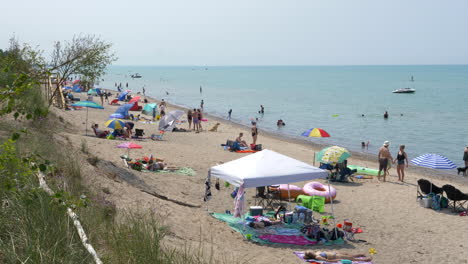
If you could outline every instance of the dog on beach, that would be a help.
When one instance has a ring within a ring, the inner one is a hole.
[[[458,176],[462,171],[464,177],[465,175],[466,177],[466,172],[468,168],[468,167],[459,167],[457,168],[458,174],[457,172]]]
[[[211,132],[217,132],[218,126],[219,128],[220,123],[216,123],[211,129],[208,130]]]

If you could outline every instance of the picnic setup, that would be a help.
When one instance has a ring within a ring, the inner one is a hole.
[[[223,181],[226,188],[234,188],[231,196],[234,201],[234,209],[223,212],[210,212],[213,217],[226,223],[229,227],[238,232],[248,241],[264,245],[275,244],[306,246],[323,245],[340,245],[349,241],[357,242],[356,234],[363,233],[362,229],[356,226],[348,219],[339,220],[334,217],[333,202],[337,195],[336,190],[328,183],[324,184],[316,181],[320,179],[325,179],[329,176],[329,172],[292,158],[270,150],[265,149],[260,151],[229,162],[211,167],[205,182],[205,194],[204,198],[208,212],[209,210],[209,201],[214,198],[211,189],[211,182],[216,181],[215,188],[220,189],[219,179]],[[246,190],[255,188],[254,205],[247,206]],[[293,254],[308,262],[327,263],[317,259],[307,258],[306,253],[297,251]],[[367,259],[359,257],[348,263],[370,263]],[[310,181],[302,188],[290,183]],[[324,207],[325,203],[330,203],[331,212],[325,212]]]

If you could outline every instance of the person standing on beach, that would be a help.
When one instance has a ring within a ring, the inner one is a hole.
[[[202,127],[201,123],[203,118],[202,110],[200,109],[198,109],[198,120],[199,118],[198,125],[200,133],[202,131]]]
[[[231,120],[232,109],[231,108],[228,112],[228,120]]]
[[[145,93],[145,86],[143,86],[142,91],[143,95],[146,96]]]
[[[379,161],[379,165],[378,178],[380,180],[381,173],[383,170],[384,176],[383,174],[383,179],[384,183],[386,180],[387,170],[387,166],[389,161],[393,161],[393,159],[388,149],[389,145],[389,141],[385,141],[383,145],[379,150],[378,157]]]
[[[404,181],[404,176],[405,176],[404,172],[405,166],[405,159],[406,161],[406,166],[407,168],[409,163],[408,161],[406,152],[404,151],[405,149],[405,145],[400,145],[400,148],[398,153],[397,154],[396,158],[393,162],[393,163],[397,162],[397,168],[398,180],[402,182]]]
[[[251,123],[253,124],[252,128],[251,129],[253,141],[253,144],[256,145],[257,138],[258,134],[258,128],[256,126],[256,122]]]
[[[198,114],[196,110],[197,109],[193,109],[192,115],[193,123],[193,128],[197,133],[199,132],[198,125],[199,121],[198,116]]]
[[[189,109],[187,113],[187,118],[189,126],[189,130],[191,129],[192,121],[192,111]]]
[[[468,146],[466,146],[464,152],[464,154],[463,159],[465,164],[465,168],[467,168],[468,166]]]

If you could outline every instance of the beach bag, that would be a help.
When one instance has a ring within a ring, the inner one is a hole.
[[[339,238],[343,238],[344,236],[344,232],[335,227],[336,228],[334,228],[330,231],[328,233],[329,240],[337,240]]]
[[[440,207],[443,208],[448,208],[448,200],[447,198],[442,196],[440,200]]]
[[[441,209],[441,199],[439,194],[435,195],[434,195],[432,199],[432,204],[431,206],[433,210],[440,211]]]
[[[320,196],[312,196],[312,198],[310,201],[311,204],[310,209],[317,212],[322,213],[324,212],[325,198],[326,197]]]
[[[256,146],[255,144],[254,150],[259,151],[263,150],[262,149],[262,144],[257,144]]]

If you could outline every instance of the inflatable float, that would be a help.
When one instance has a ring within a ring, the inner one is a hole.
[[[325,203],[329,203],[331,199],[335,199],[336,195],[337,195],[336,190],[334,187],[317,182],[310,182],[306,184],[305,184],[303,188],[303,190],[306,195],[313,196],[315,195],[325,197]]]
[[[283,199],[287,200],[289,198],[295,199],[298,197],[297,196],[305,194],[302,188],[295,185],[287,184],[280,184],[278,188],[272,187],[270,187],[270,190],[275,191],[280,190],[280,198]],[[289,186],[289,197],[288,195],[288,185]]]
[[[201,120],[201,121],[206,122],[208,121],[208,119],[204,118],[202,119]]]
[[[354,165],[348,165],[347,167],[351,169],[351,170],[355,169],[357,170],[356,174],[369,175],[373,176],[377,176],[378,174],[378,170]]]

